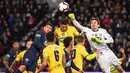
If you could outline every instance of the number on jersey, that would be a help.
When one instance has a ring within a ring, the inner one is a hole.
[[[54,51],[55,59],[57,61],[59,61],[59,51],[55,50],[57,51]]]

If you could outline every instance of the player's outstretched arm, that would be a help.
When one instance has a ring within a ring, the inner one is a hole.
[[[122,61],[126,59],[126,57],[125,53],[124,48],[121,48],[120,50],[122,54]]]
[[[14,60],[9,69],[10,72],[13,73],[15,71],[13,69],[14,67],[18,62],[15,60]]]
[[[73,13],[71,13],[67,16],[70,18],[74,25],[75,26],[82,31],[84,28],[84,27],[80,25],[78,21],[76,21],[75,16]]]
[[[97,55],[98,54],[101,52],[97,50],[96,52],[92,54],[88,54],[86,57],[86,59],[90,61],[90,60],[94,59]]]
[[[7,69],[9,70],[9,59],[10,55],[8,54],[4,56],[3,61],[4,64]]]

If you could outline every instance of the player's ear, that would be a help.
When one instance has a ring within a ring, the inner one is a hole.
[[[100,27],[100,24],[98,24],[98,27]]]
[[[60,28],[62,25],[63,24],[60,24]]]

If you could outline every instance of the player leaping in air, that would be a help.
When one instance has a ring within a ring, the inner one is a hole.
[[[99,19],[95,18],[93,18],[90,20],[91,30],[90,28],[81,26],[77,21],[76,22],[75,15],[72,13],[71,13],[68,15],[71,20],[72,20],[73,24],[83,32],[84,32],[86,37],[87,37],[88,41],[91,46],[91,50],[94,52],[97,50],[101,51],[100,55],[99,53],[98,56],[96,58],[103,72],[104,73],[110,73],[110,65],[114,65],[117,69],[119,73],[125,73],[125,72],[121,66],[120,64],[121,64],[118,59],[115,55],[109,48],[107,45],[108,43],[112,43],[114,42],[112,38],[105,29],[101,28],[99,28],[100,24],[100,23]]]

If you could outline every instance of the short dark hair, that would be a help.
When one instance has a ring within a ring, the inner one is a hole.
[[[17,40],[13,40],[12,43],[13,44],[16,42],[20,42]]]
[[[55,37],[54,34],[54,32],[49,32],[48,34],[47,32],[46,38],[48,42],[53,42]]]
[[[83,37],[85,36],[80,35],[76,37],[76,42],[79,43],[83,42],[85,38]]]
[[[67,19],[63,19],[62,21],[61,19],[61,24],[65,24],[64,25],[68,24],[68,20]]]
[[[53,26],[51,22],[47,22],[47,23],[41,25],[41,27],[45,27],[46,25],[50,25],[52,28]]]
[[[73,37],[69,36],[67,37],[63,40],[63,41],[65,48],[69,47],[71,40],[72,42],[72,38]]]

